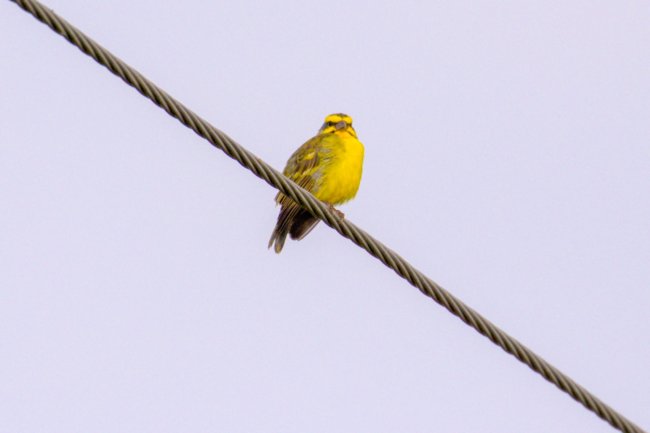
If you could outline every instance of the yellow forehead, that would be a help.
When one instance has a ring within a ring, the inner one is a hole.
[[[337,114],[332,114],[328,115],[325,119],[325,122],[329,122],[336,123],[343,121],[347,123],[347,124],[351,124],[352,123],[352,119],[349,115],[341,113],[335,113]]]

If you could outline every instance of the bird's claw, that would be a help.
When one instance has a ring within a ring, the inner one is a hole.
[[[341,219],[344,219],[345,215],[343,212],[335,208],[334,207],[333,205],[329,204],[328,205],[329,210],[333,212],[335,215]]]

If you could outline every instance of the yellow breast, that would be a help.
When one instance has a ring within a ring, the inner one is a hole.
[[[314,192],[315,196],[322,201],[335,205],[343,203],[355,197],[361,181],[364,152],[363,144],[357,139],[346,132],[330,134],[324,145],[327,154],[324,162],[324,166]]]

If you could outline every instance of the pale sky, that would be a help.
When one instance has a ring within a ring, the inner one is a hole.
[[[398,432],[613,432],[611,427],[423,295],[371,257],[322,223],[302,242],[288,242],[279,257],[266,248],[276,217],[274,191],[8,0],[1,2],[0,16],[0,433],[75,432],[391,433]],[[380,239],[465,302],[642,427],[650,429],[650,7],[647,1],[471,1],[333,2],[48,0],[47,5],[278,170],[295,149],[313,135],[329,112],[348,112],[367,151],[358,199],[342,207],[348,219]]]

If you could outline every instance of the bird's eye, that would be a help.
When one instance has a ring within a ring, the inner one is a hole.
[[[328,121],[327,124],[327,126],[334,126],[334,122],[330,121]]]

